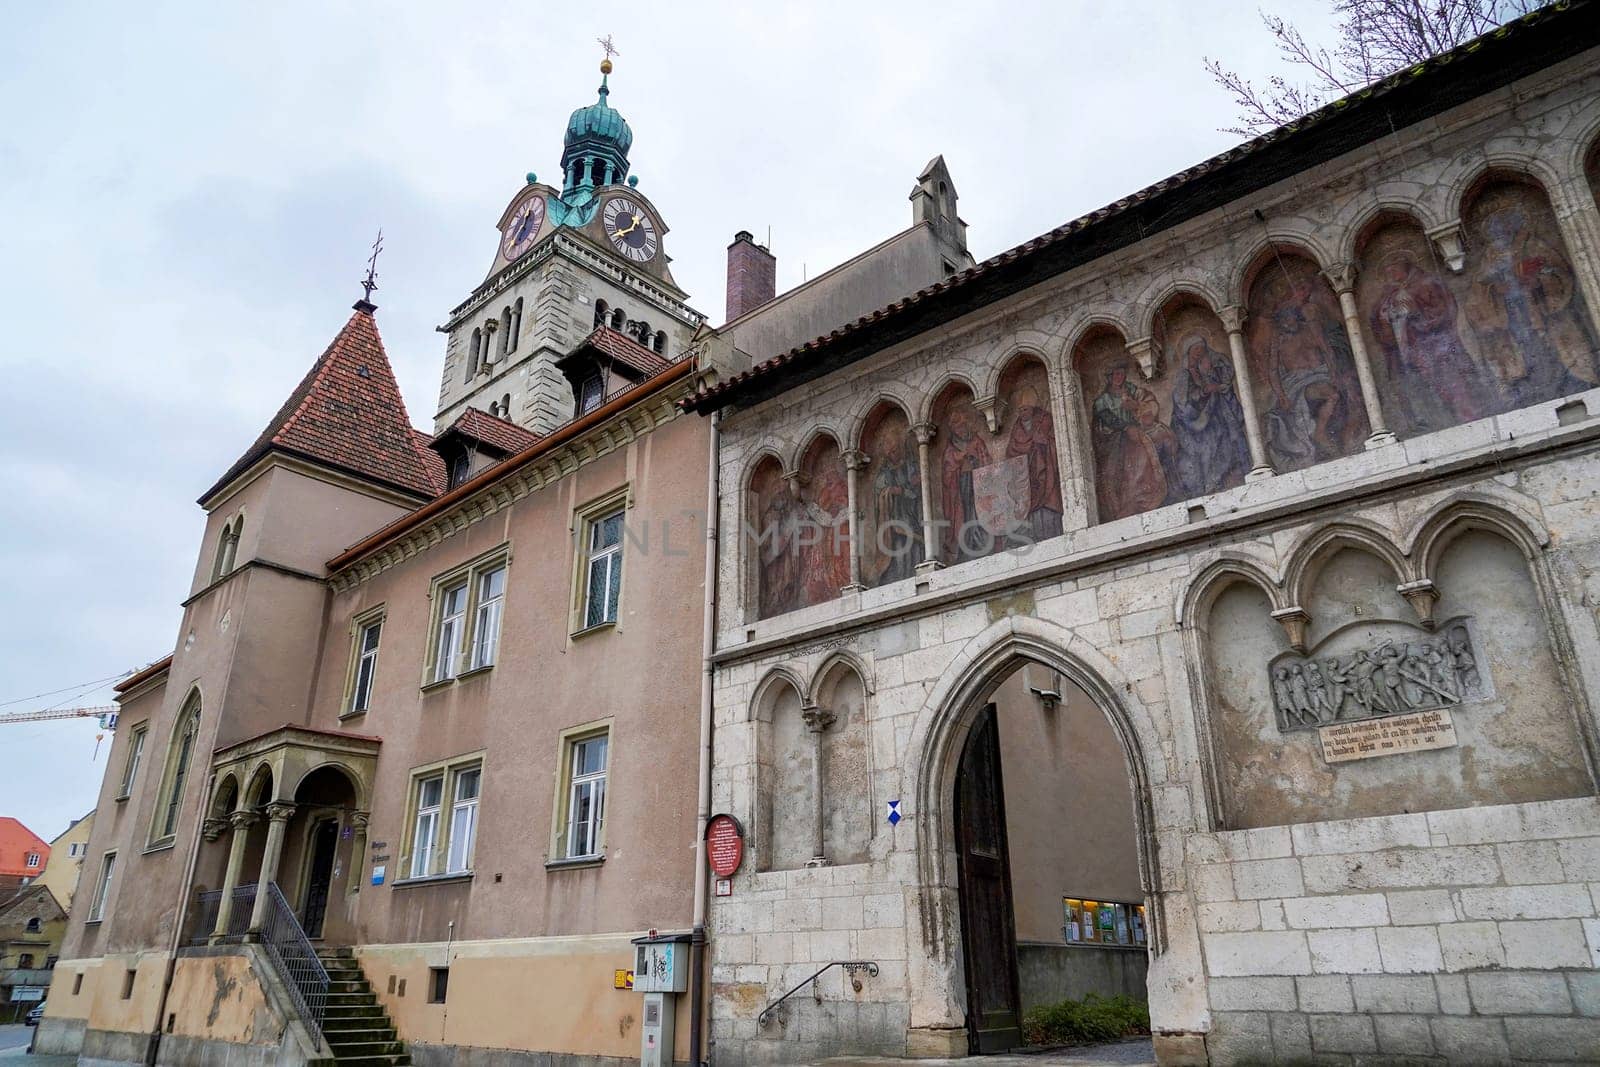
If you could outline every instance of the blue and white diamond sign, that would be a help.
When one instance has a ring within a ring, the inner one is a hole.
[[[900,811],[900,800],[892,800],[887,802],[887,820],[891,826],[895,826],[901,821],[903,817]]]

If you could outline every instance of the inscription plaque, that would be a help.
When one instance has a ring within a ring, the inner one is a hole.
[[[1323,727],[1319,729],[1324,757],[1330,764],[1397,754],[1455,747],[1457,743],[1451,712],[1440,709],[1411,714],[1345,722]]]

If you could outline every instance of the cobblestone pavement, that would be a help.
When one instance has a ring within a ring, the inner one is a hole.
[[[1056,1067],[1069,1064],[1075,1067],[1153,1067],[1155,1062],[1151,1040],[1145,1038],[1106,1044],[1038,1052],[987,1056],[960,1060],[946,1059],[914,1060],[921,1067],[936,1067],[940,1065],[962,1065],[966,1067]],[[825,1067],[892,1067],[914,1061],[883,1058],[840,1057],[821,1061]]]

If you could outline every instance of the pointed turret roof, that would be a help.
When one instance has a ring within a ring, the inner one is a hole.
[[[373,315],[374,306],[364,300],[357,303],[352,316],[247,451],[198,501],[203,505],[269,452],[279,451],[426,499],[439,492],[400,394]]]

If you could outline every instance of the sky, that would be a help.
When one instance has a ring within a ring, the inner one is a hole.
[[[1201,68],[1209,55],[1258,78],[1280,69],[1254,5],[1222,0],[998,2],[604,3],[383,4],[352,2],[209,5],[87,3],[13,6],[0,16],[0,366],[8,392],[0,433],[0,713],[110,703],[104,683],[173,650],[204,523],[194,499],[242,453],[349,315],[375,232],[383,227],[377,318],[414,424],[431,430],[445,340],[434,328],[485,277],[496,247],[495,223],[530,171],[555,180],[567,114],[595,100],[602,34],[618,48],[610,100],[633,128],[632,171],[665,220],[673,273],[697,309],[722,322],[726,246],[740,228],[772,241],[782,291],[909,225],[908,195],[924,163],[942,152],[954,177],[973,253],[982,260],[1232,146],[1233,103]],[[95,804],[109,742],[92,719],[0,725],[0,809],[50,839]],[[1322,2],[1285,0],[1268,5],[1317,36],[1331,21]]]

